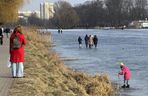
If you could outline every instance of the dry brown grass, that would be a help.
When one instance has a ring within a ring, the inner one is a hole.
[[[42,35],[37,32],[37,30],[33,29],[24,29],[25,35],[27,39],[27,44],[25,48],[25,61],[26,59],[25,66],[25,73],[26,77],[25,78],[15,79],[11,88],[9,96],[112,96],[114,95],[114,91],[111,83],[107,75],[103,75],[91,76],[87,74],[80,72],[73,71],[73,70],[66,67],[57,54],[51,51],[50,47],[51,43],[49,37],[51,36],[47,35]]]

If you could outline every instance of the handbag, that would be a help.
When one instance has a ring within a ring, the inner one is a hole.
[[[10,68],[11,66],[10,58],[9,56],[7,63],[7,67]]]

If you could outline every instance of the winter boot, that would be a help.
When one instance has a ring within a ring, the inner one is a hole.
[[[125,83],[122,87],[121,85],[122,88],[126,88]]]
[[[130,86],[131,85],[127,84],[126,88],[130,88]]]

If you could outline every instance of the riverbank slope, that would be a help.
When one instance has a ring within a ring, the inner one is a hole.
[[[114,94],[114,90],[112,84],[107,75],[90,76],[90,75],[81,72],[77,72],[65,66],[64,63],[55,52],[52,51],[52,45],[50,39],[50,34],[42,34],[38,32],[34,29],[30,29],[24,28],[24,33],[27,40],[27,44],[25,48],[25,78],[17,78],[15,79],[11,88],[9,96],[60,96],[113,96]]]

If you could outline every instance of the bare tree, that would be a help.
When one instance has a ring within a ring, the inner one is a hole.
[[[106,0],[106,4],[109,17],[108,18],[110,19],[112,27],[113,26],[119,26],[121,22],[121,20],[122,12],[121,12],[123,5],[122,7],[123,3],[123,0]]]
[[[55,5],[55,12],[54,21],[56,25],[56,26],[64,28],[68,27],[66,28],[69,28],[75,26],[79,23],[79,17],[76,12],[69,3],[68,3],[64,1],[59,1],[61,2],[57,2]]]
[[[131,15],[133,19],[133,20],[142,19],[142,20],[146,18],[147,12],[146,13],[147,0],[135,0],[134,8],[133,8],[131,13],[133,14]]]
[[[104,14],[105,16],[104,12],[105,14],[104,10],[105,11],[103,7],[103,2],[100,0],[94,0],[92,1],[87,1],[85,4],[81,5],[75,7],[75,9],[79,15],[81,23],[81,25],[86,25],[90,27],[91,27],[103,24],[104,23],[103,19],[104,21]]]
[[[13,22],[17,20],[18,16],[17,17],[18,13],[18,10],[21,6],[23,4],[23,0],[0,0],[0,22],[1,24],[9,22]]]

